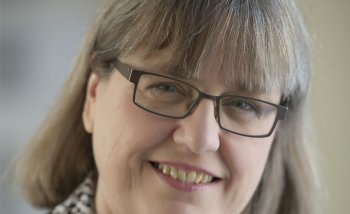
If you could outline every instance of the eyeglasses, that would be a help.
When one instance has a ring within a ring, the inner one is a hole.
[[[196,106],[203,98],[214,100],[216,104],[214,114],[221,128],[229,132],[243,136],[259,138],[266,137],[271,135],[276,125],[278,120],[284,120],[288,110],[287,107],[248,97],[235,95],[213,96],[202,92],[192,85],[180,80],[170,77],[144,71],[136,70],[130,68],[115,59],[112,63],[117,70],[129,81],[135,84],[133,99],[134,104],[147,111],[161,116],[180,119],[186,117]]]

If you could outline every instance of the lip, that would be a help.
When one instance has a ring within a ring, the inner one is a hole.
[[[175,189],[182,191],[189,192],[195,192],[208,190],[212,188],[216,185],[217,185],[220,180],[214,180],[213,182],[209,183],[205,183],[193,184],[183,183],[176,180],[167,175],[164,174],[154,167],[152,163],[151,162],[149,163],[159,177],[167,184]],[[161,162],[162,164],[166,164],[168,163],[169,165],[178,166],[183,164],[170,164],[170,162]],[[192,169],[189,169],[189,166],[187,164],[187,170],[196,170],[194,169],[197,167],[190,167]],[[205,172],[206,174],[205,170],[200,170],[197,168],[199,170],[197,171]],[[184,168],[182,165],[181,168]]]

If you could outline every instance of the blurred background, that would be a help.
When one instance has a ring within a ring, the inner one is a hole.
[[[38,127],[58,94],[68,74],[80,44],[102,0],[1,0],[1,63],[0,90],[1,94],[0,161],[0,177],[4,174],[5,169],[9,164],[11,160],[24,146]],[[312,86],[310,111],[314,122],[320,156],[319,160],[323,174],[324,190],[326,201],[319,206],[325,207],[325,214],[350,214],[350,140],[347,135],[350,131],[350,32],[350,0],[299,0],[298,4],[304,16],[305,22],[314,41],[315,60],[314,61],[315,69]],[[26,203],[19,193],[11,188],[11,177],[8,182],[3,182],[0,186],[0,214],[22,213],[31,214],[45,213],[45,210],[36,210]]]

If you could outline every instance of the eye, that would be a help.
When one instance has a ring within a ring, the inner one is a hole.
[[[176,91],[176,87],[172,85],[164,83],[160,83],[162,84],[157,84],[159,85],[155,86],[162,90],[169,92],[173,92]]]
[[[249,109],[253,107],[248,103],[243,101],[242,101],[232,101],[231,104],[232,106],[242,109]]]

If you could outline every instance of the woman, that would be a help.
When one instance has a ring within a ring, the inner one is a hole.
[[[53,209],[53,213],[288,213],[319,213],[317,201],[318,180],[311,154],[310,141],[307,134],[308,122],[307,107],[310,69],[309,39],[295,2],[279,0],[261,1],[215,0],[172,1],[154,0],[108,0],[101,8],[83,45],[75,65],[60,96],[44,123],[23,153],[18,169],[23,191],[33,206]]]

